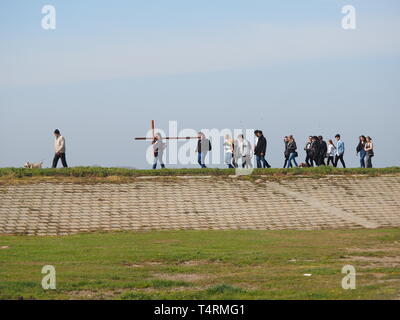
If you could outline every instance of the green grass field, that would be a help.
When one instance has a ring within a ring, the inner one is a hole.
[[[0,299],[242,299],[400,299],[400,271],[399,267],[400,245],[400,229],[392,229],[358,230],[290,231],[186,231],[99,233],[52,237],[0,236]],[[52,265],[56,268],[57,290],[42,290],[41,285],[41,270],[44,265]],[[357,268],[356,290],[344,290],[341,286],[342,275],[341,270],[347,263]]]

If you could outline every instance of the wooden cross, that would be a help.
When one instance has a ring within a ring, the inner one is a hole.
[[[146,137],[139,137],[133,138],[136,140],[150,140],[154,141],[155,137],[155,124],[154,120],[151,120],[152,138]],[[201,139],[198,137],[163,137],[163,139],[170,140],[178,140],[182,139],[186,140],[193,139]]]

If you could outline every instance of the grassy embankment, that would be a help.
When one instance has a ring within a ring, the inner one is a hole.
[[[156,176],[172,177],[183,176],[216,176],[225,177],[235,175],[235,169],[174,169],[152,170],[144,170],[113,168],[89,167],[73,167],[75,168],[45,169],[2,168],[0,168],[0,183],[7,183],[30,181],[63,181],[68,180],[75,181],[124,182],[138,177],[149,176],[147,177]],[[248,178],[267,178],[276,179],[296,177],[313,177],[317,178],[329,175],[338,175],[342,176],[351,175],[372,176],[400,174],[400,167],[378,168],[369,169],[351,168],[346,169],[329,167],[315,167],[313,168],[271,169],[255,169]]]

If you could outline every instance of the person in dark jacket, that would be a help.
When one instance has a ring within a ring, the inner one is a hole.
[[[320,146],[317,135],[312,137],[311,150],[311,155],[313,162],[314,160],[315,165],[318,165],[319,155],[320,151],[319,150]]]
[[[367,136],[366,139],[364,150],[366,153],[365,159],[366,161],[366,166],[367,168],[371,168],[373,167],[372,162],[372,158],[374,155],[374,146],[371,137]]]
[[[254,133],[258,138],[254,153],[256,156],[257,168],[265,167],[269,168],[272,166],[270,166],[265,158],[267,146],[267,141],[265,137],[263,136],[263,132],[260,130],[255,130]]]
[[[298,156],[297,150],[297,146],[294,138],[291,134],[288,138],[288,145],[287,147],[289,155],[288,163],[287,167],[290,168],[293,166],[292,163],[293,160],[295,165],[297,168],[298,166],[298,165],[295,158]]]
[[[198,162],[201,167],[202,168],[206,168],[205,161],[206,156],[208,152],[212,150],[211,144],[210,140],[205,137],[204,133],[200,132],[198,134],[198,141],[196,151],[198,154]]]
[[[286,168],[289,157],[288,149],[287,148],[288,143],[289,139],[288,141],[288,136],[285,136],[284,139],[285,150],[284,151],[284,157],[285,159],[283,168]]]
[[[366,167],[365,162],[366,153],[365,151],[366,137],[363,135],[362,134],[359,138],[359,142],[356,148],[356,154],[359,155],[360,162],[360,166],[361,168],[365,168]]]
[[[320,136],[318,137],[319,145],[319,166],[323,165],[323,166],[327,165],[325,163],[325,158],[327,154],[327,143],[324,141],[322,136]]]
[[[306,155],[305,162],[309,167],[313,167],[314,166],[313,162],[312,149],[311,151],[312,141],[312,136],[309,136],[308,140],[304,149],[306,151]],[[286,168],[286,165],[285,166]]]

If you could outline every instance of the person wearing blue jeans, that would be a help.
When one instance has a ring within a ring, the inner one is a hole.
[[[256,155],[256,158],[257,168],[269,168],[271,167],[265,158],[265,155],[261,156],[262,155]]]
[[[205,161],[205,152],[198,152],[198,163],[201,167],[202,168],[206,168]]]
[[[234,153],[233,146],[233,141],[229,135],[225,135],[224,144],[225,162],[225,163],[228,167],[229,168],[234,168],[233,164],[232,166],[233,160],[233,151]]]
[[[360,164],[361,168],[365,168],[366,167],[365,163],[366,151],[364,150],[366,142],[366,137],[363,135],[359,137],[359,143],[356,149],[356,152],[359,156],[360,160]]]
[[[287,152],[289,155],[287,167],[290,168],[294,167],[293,166],[292,162],[293,160],[295,165],[297,168],[298,164],[296,158],[298,155],[297,151],[297,146],[294,138],[293,135],[288,136]]]
[[[211,144],[210,140],[206,138],[204,134],[201,132],[199,132],[198,135],[198,142],[197,146],[196,151],[198,154],[198,162],[201,167],[202,168],[206,168],[205,162],[205,158],[208,152],[211,151]]]
[[[263,132],[260,130],[255,130],[254,133],[258,138],[257,143],[254,150],[254,153],[256,157],[257,168],[269,168],[272,166],[270,166],[265,158],[266,151],[267,147],[267,141],[265,137],[263,136]]]

